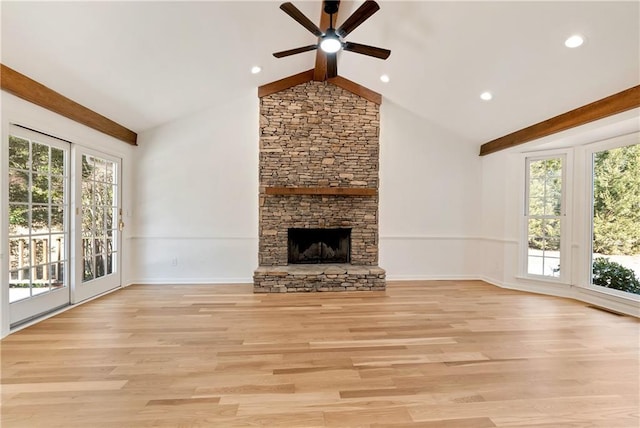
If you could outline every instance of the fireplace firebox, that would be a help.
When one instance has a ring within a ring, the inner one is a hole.
[[[288,228],[288,264],[295,264],[339,263],[350,263],[351,232],[351,228],[324,228],[320,229],[304,228]]]

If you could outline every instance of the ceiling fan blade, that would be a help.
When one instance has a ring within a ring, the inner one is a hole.
[[[350,42],[344,42],[343,47],[344,50],[353,52],[382,59],[387,59],[390,55],[391,51],[387,49],[380,48],[361,44]]]
[[[317,45],[315,43],[314,45],[310,45],[306,46],[279,52],[273,53],[273,57],[280,58],[296,54],[313,50],[317,49]]]
[[[287,2],[280,5],[280,9],[282,10],[299,23],[316,36],[320,38],[323,34],[321,30],[310,20],[298,9],[290,2]]]
[[[328,53],[327,55],[326,53],[327,61],[327,78],[332,78],[337,76],[337,57],[336,53]]]
[[[351,32],[381,8],[379,6],[374,0],[369,0],[364,3],[335,31],[339,36],[343,38]]]

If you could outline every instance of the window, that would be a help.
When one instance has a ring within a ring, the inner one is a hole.
[[[640,143],[620,147],[611,146],[606,149],[590,152],[592,177],[591,188],[591,278],[590,283],[597,287],[640,295]]]
[[[556,280],[560,278],[564,227],[564,218],[565,184],[564,173],[565,155],[526,158],[525,226],[526,242],[525,273],[529,275],[545,277]]]
[[[525,181],[520,188],[524,190],[524,212],[521,233],[520,274],[530,280],[552,281],[558,284],[577,287],[567,293],[573,293],[608,298],[617,305],[625,301],[640,302],[640,131],[584,145],[524,155]]]

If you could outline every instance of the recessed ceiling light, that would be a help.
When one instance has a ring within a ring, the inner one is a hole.
[[[257,66],[253,66],[251,69],[251,73],[253,74],[257,74],[261,72],[261,67]]]
[[[574,48],[578,47],[582,45],[584,41],[583,37],[579,35],[572,35],[572,36],[566,39],[565,42],[565,46],[569,48]]]
[[[380,76],[380,80],[385,83],[388,83],[390,81],[390,77],[388,75],[384,74]]]
[[[481,99],[487,101],[491,100],[493,96],[492,96],[491,92],[490,92],[486,91],[488,92],[483,92],[480,96]]]

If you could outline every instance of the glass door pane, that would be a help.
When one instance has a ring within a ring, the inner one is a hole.
[[[9,299],[12,324],[69,303],[68,279],[67,275],[69,262],[67,244],[69,239],[67,190],[69,178],[68,169],[69,145],[17,127],[11,127],[11,133],[8,138],[9,226]]]
[[[636,144],[593,153],[593,206],[592,229],[592,284],[629,293],[640,294],[640,145]]]
[[[77,229],[80,233],[77,258],[79,262],[78,285],[75,294],[76,300],[82,300],[116,287],[120,285],[120,276],[118,263],[119,257],[119,223],[120,219],[119,198],[119,188],[120,160],[116,158],[79,148],[77,152],[77,157],[79,177],[78,219],[79,223]]]

